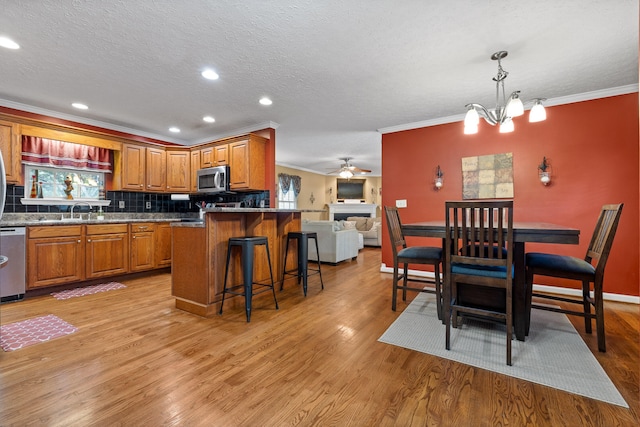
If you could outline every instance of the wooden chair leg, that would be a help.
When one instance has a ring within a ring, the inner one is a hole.
[[[408,271],[408,265],[409,264],[405,263],[403,269],[403,283],[402,296],[402,300],[406,302],[407,288],[406,290],[407,285]]]
[[[435,283],[435,290],[437,307],[437,311],[438,319],[443,320],[442,306],[441,285],[439,266],[439,262],[434,265]]]
[[[604,312],[604,306],[602,294],[602,284],[595,283],[594,288],[594,298],[595,302],[596,322],[597,339],[598,343],[598,348],[600,352],[606,352],[606,339],[605,335]]]
[[[591,312],[590,291],[590,281],[584,281],[582,285],[583,291],[583,309],[585,316],[584,315],[585,325],[585,332],[591,334],[592,332],[592,321],[590,316]]]
[[[396,311],[397,296],[398,280],[398,265],[396,262],[394,265],[393,279],[392,296],[392,311]]]

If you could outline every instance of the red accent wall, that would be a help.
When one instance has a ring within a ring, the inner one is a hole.
[[[520,221],[542,221],[571,226],[581,230],[580,245],[528,244],[526,250],[563,254],[584,258],[600,210],[603,204],[624,202],[623,212],[606,269],[604,292],[639,296],[639,202],[640,188],[639,165],[639,126],[638,93],[546,108],[547,121],[529,124],[526,114],[515,119],[515,132],[502,134],[482,120],[477,135],[464,135],[462,122],[452,123],[382,135],[382,169],[383,205],[395,205],[396,199],[406,199],[409,207],[399,210],[404,223],[444,218],[444,201],[462,199],[461,157],[513,152],[514,182],[514,217]],[[545,155],[552,166],[552,183],[546,187],[539,182],[537,168]],[[389,266],[393,264],[386,228],[383,228],[382,262]],[[435,169],[438,164],[444,173],[444,187],[437,192],[433,185]],[[572,282],[558,281],[539,277],[535,283],[577,288]],[[441,245],[436,239],[409,238],[409,244]]]

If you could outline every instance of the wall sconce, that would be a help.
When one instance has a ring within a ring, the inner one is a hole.
[[[436,190],[438,190],[442,188],[443,184],[443,175],[444,175],[439,165],[438,165],[435,172],[435,176],[434,183]]]
[[[543,157],[543,161],[542,162],[538,167],[539,174],[539,178],[541,183],[546,186],[550,184],[551,180],[551,166],[549,162],[547,161],[546,157]]]
[[[313,204],[315,200],[315,198],[312,191],[309,199],[309,200],[312,205],[313,205]]]

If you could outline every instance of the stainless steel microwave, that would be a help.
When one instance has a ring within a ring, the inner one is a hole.
[[[201,169],[197,171],[197,189],[198,193],[221,193],[229,191],[230,174],[228,165],[219,166]]]

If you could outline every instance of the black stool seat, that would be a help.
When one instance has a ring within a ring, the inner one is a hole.
[[[299,278],[298,279],[298,283],[299,285],[302,279],[304,295],[307,296],[307,284],[309,275],[319,274],[322,289],[324,289],[319,258],[319,252],[316,232],[300,231],[288,232],[287,238],[283,268],[283,272],[280,290],[283,290],[284,280],[287,275]],[[298,241],[298,249],[297,253],[298,261],[296,269],[286,270],[286,265],[289,243],[292,239]],[[317,269],[310,269],[308,266],[308,243],[309,239],[313,239],[315,242],[317,258]]]
[[[278,310],[278,304],[276,299],[272,268],[267,237],[261,236],[255,236],[251,237],[233,237],[229,239],[228,245],[224,283],[223,296],[220,308],[219,314],[222,314],[225,297],[227,293],[234,295],[245,296],[245,307],[247,322],[250,322],[252,296],[264,292],[268,292],[270,287],[273,294],[276,308]],[[265,284],[253,281],[254,247],[263,244],[266,248],[267,259],[269,267],[271,284]],[[235,246],[240,247],[241,251],[241,260],[243,275],[243,284],[234,286],[227,288],[227,281],[232,248]],[[253,285],[255,285],[267,288],[256,292],[253,291]]]

